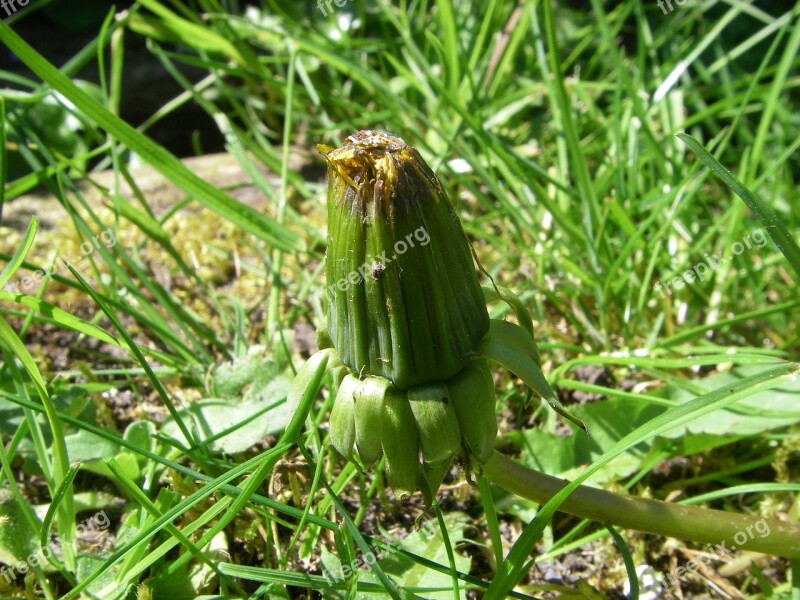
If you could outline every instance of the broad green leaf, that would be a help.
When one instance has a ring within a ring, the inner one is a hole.
[[[217,366],[212,370],[209,387],[212,395],[228,399],[240,398],[253,388],[261,388],[280,373],[281,368],[272,358],[265,346],[251,346],[243,357],[238,357]]]
[[[294,415],[298,405],[291,405],[284,400],[287,396],[290,384],[289,378],[267,354],[265,347],[255,346],[248,350],[247,356],[222,364],[214,369],[211,378],[211,390],[221,394],[222,398],[209,398],[195,402],[177,412],[182,419],[193,422],[201,443],[207,442],[214,452],[236,453],[246,450],[267,436],[284,430]],[[180,434],[174,419],[170,417],[164,424],[161,432],[180,441]]]
[[[123,435],[123,439],[141,449],[152,452],[155,444],[153,437],[156,432],[156,426],[150,421],[145,421],[135,421],[129,424],[126,428]],[[144,463],[146,459],[143,455],[136,454]]]
[[[258,400],[236,403],[219,399],[209,399],[193,402],[188,407],[177,411],[186,422],[193,422],[201,444],[210,440],[209,447],[215,452],[236,453],[245,451],[267,436],[284,430],[294,414],[288,408],[286,402],[279,402],[285,397],[289,382],[285,380],[283,391],[276,387],[274,392]],[[162,428],[162,433],[179,441],[182,437],[171,416],[165,422]]]
[[[36,553],[40,547],[36,532],[31,527],[23,512],[23,508],[17,501],[12,492],[6,489],[0,489],[0,563],[13,566],[27,561],[29,557]]]
[[[119,586],[115,580],[114,572],[109,570],[102,576],[94,580],[92,584],[87,588],[87,597],[103,598],[103,600],[120,600],[129,596],[130,586]],[[77,577],[78,581],[82,581],[91,575],[104,563],[105,555],[80,554],[77,560]],[[108,594],[108,590],[114,591]],[[101,593],[102,591],[102,595],[95,595]]]
[[[680,440],[696,434],[749,436],[791,425],[800,421],[800,381],[788,381],[782,386],[755,394],[739,401],[735,405],[695,419],[683,426],[668,430],[660,435]],[[756,376],[764,372],[764,367],[756,365],[743,365],[728,372],[716,374],[693,382],[702,389],[709,391],[740,382],[747,377]],[[683,403],[691,401],[694,397],[685,389],[670,385],[666,392],[671,399]]]
[[[756,435],[800,422],[800,382],[788,382],[784,386],[751,396],[740,401],[735,405],[698,418],[681,427],[666,431],[658,437],[629,449],[598,471],[590,480],[596,485],[629,475],[638,469],[644,460],[651,460],[654,452],[662,456],[687,456],[735,442],[743,436]],[[521,459],[527,465],[534,469],[570,480],[580,475],[585,465],[590,464],[630,432],[666,411],[666,407],[624,398],[613,398],[573,408],[572,412],[583,421],[592,433],[591,438],[579,430],[573,436],[566,437],[535,429],[512,432],[506,435],[523,451]],[[765,370],[760,364],[738,367],[731,372],[716,374],[693,382],[698,388],[710,391]],[[661,392],[672,400],[682,404],[697,398],[685,389],[670,385]]]

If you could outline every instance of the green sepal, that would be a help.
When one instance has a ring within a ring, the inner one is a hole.
[[[329,334],[327,324],[327,317],[323,316],[318,325],[315,334],[315,340],[318,348],[321,350],[329,348],[333,348],[334,344]]]
[[[482,288],[486,304],[501,300],[507,304],[513,311],[519,325],[529,334],[532,339],[535,339],[532,318],[519,297],[511,290],[503,286],[491,285],[484,285]],[[537,351],[537,364],[541,365],[540,359],[538,359],[538,349]]]
[[[407,392],[408,401],[419,431],[424,461],[436,463],[461,452],[461,434],[457,418],[450,401],[448,388],[441,382],[435,382],[410,388]]]
[[[430,508],[437,493],[452,464],[452,456],[440,461],[432,462],[425,461],[420,469],[419,488],[422,494],[427,508]]]
[[[532,336],[528,335],[520,326],[510,322],[496,319],[491,319],[488,333],[481,342],[482,345],[486,339],[493,339],[512,348],[516,351],[521,353],[531,358],[539,368],[541,365],[541,359],[539,350]]]
[[[520,378],[531,389],[543,399],[559,414],[575,424],[588,433],[587,429],[582,420],[574,416],[562,405],[544,377],[535,357],[538,357],[538,349],[533,341],[519,326],[509,323],[493,320],[489,331],[478,346],[478,353],[482,356],[500,364]]]
[[[330,439],[333,446],[341,455],[348,459],[352,459],[356,436],[356,406],[355,393],[361,382],[353,374],[347,374],[341,382],[337,391],[329,421],[330,433]]]
[[[381,433],[382,429],[382,417],[384,398],[391,383],[387,378],[370,376],[363,380],[355,392],[356,414],[355,426],[356,446],[359,456],[364,466],[369,466],[373,464],[380,458],[382,451]]]
[[[381,432],[383,449],[386,461],[386,473],[388,482],[396,496],[400,499],[406,499],[416,490],[420,466],[419,458],[420,448],[420,435],[413,415],[406,394],[391,389],[384,397]]]
[[[495,407],[495,387],[491,371],[486,360],[479,359],[472,362],[455,376],[447,380],[446,384],[453,409],[458,419],[462,440],[470,466],[474,467],[487,461],[492,455],[497,434],[497,425]]]

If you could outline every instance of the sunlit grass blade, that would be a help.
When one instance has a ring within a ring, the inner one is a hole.
[[[80,463],[72,463],[64,478],[60,483],[53,496],[44,519],[43,518],[40,538],[40,542],[43,548],[49,543],[51,525],[57,513],[57,510],[63,500],[69,492],[73,482],[80,469]]]
[[[800,280],[800,247],[777,214],[770,208],[754,193],[744,185],[727,169],[705,149],[697,139],[685,133],[677,134],[706,165],[710,170],[738,195],[757,216],[776,245],[792,267]]]
[[[0,226],[3,222],[2,216],[5,202],[6,190],[7,167],[6,136],[6,107],[4,98],[0,96]]]
[[[248,232],[276,248],[289,252],[297,251],[300,245],[297,236],[276,224],[272,219],[237,201],[198,177],[173,155],[120,119],[81,90],[65,75],[47,61],[4,23],[0,21],[0,40],[40,77],[74,104],[81,113],[112,135],[188,194],[222,217],[229,220]]]
[[[38,229],[39,221],[38,217],[33,216],[28,226],[21,242],[11,259],[0,273],[0,288],[2,288],[11,278],[23,262],[34,241],[36,233]],[[0,179],[0,186],[2,186],[2,179]]]
[[[638,576],[631,552],[625,541],[612,525],[606,526],[622,556],[630,587],[630,592],[628,596],[629,600],[639,600],[639,581]]]
[[[163,385],[153,372],[148,362],[137,345],[115,315],[100,297],[73,267],[69,265],[70,271],[89,295],[103,312],[118,332],[137,361],[145,371],[149,380],[178,426],[186,441],[188,446],[194,446],[197,442],[175,407],[173,402]]]
[[[335,506],[338,512],[341,516],[348,531],[364,555],[371,554],[372,550],[363,536],[354,523],[347,510],[342,504],[335,493],[324,479],[322,482],[330,495],[331,501]],[[395,600],[401,600],[401,597],[395,585],[391,582],[381,566],[375,561],[371,561],[369,565],[372,571],[380,581],[385,589],[385,593]],[[314,463],[309,454],[305,452],[306,459],[312,464]]]
[[[52,402],[42,375],[29,351],[5,319],[0,317],[0,342],[20,361],[31,380],[44,408],[52,436],[53,472],[55,485],[57,489],[66,478],[70,470],[68,455],[62,425]],[[71,486],[66,486],[58,512],[58,529],[60,537],[64,540],[64,562],[69,570],[74,571],[76,563],[72,543],[74,539],[75,521],[73,494]],[[57,490],[51,490],[52,495]]]
[[[0,299],[10,302],[15,302],[40,313],[48,318],[49,322],[59,326],[96,339],[120,348],[121,343],[98,326],[87,322],[49,303],[32,296],[13,294],[0,289]]]

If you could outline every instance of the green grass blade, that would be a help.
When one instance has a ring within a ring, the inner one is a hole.
[[[0,289],[0,300],[15,302],[38,312],[47,317],[49,321],[63,328],[72,330],[78,333],[92,337],[113,346],[122,347],[120,342],[97,325],[87,322],[53,305],[35,297],[18,294],[12,294]]]
[[[2,214],[5,201],[7,170],[6,137],[6,124],[5,99],[0,96],[0,224],[2,224]]]
[[[20,37],[4,22],[0,22],[0,40],[24,63],[43,80],[75,105],[82,115],[91,120],[109,133],[183,190],[191,197],[196,199],[214,212],[274,247],[289,252],[300,250],[302,244],[296,235],[281,227],[271,219],[234,199],[198,177],[171,153],[136,130],[82,91],[65,75],[47,61]]]
[[[697,139],[682,132],[678,137],[687,144],[692,151],[701,159],[712,172],[734,191],[757,216],[776,245],[800,278],[800,248],[780,218],[754,193],[744,185],[727,169],[705,149]]]
[[[28,226],[21,242],[11,259],[0,274],[0,289],[4,286],[14,274],[23,262],[34,241],[35,235],[38,229],[39,221],[38,217],[33,216]],[[2,182],[2,178],[0,178],[0,182]],[[0,187],[2,187],[2,183],[0,183]]]
[[[119,485],[154,518],[160,518],[163,514],[144,492],[128,477],[115,459],[111,458],[104,461],[116,478]],[[215,562],[210,559],[202,550],[202,546],[194,543],[179,529],[169,522],[165,527],[169,533],[189,551],[189,555],[198,559],[208,566],[219,576],[226,579],[226,583],[236,590],[241,595],[245,594],[237,583],[221,572]]]
[[[486,477],[482,475],[477,475],[477,480],[480,492],[481,503],[483,507],[492,546],[496,566],[502,564],[504,556],[502,536],[493,499],[489,482]]]
[[[189,446],[194,446],[197,442],[184,422],[174,405],[166,390],[154,373],[138,346],[133,340],[127,330],[119,321],[116,316],[106,305],[99,296],[70,264],[69,269],[84,289],[91,297],[117,330],[125,342],[128,348],[145,371],[149,380],[179,428]]]
[[[625,568],[630,586],[630,592],[628,598],[631,600],[639,600],[639,584],[638,577],[632,556],[629,548],[625,541],[612,525],[605,526],[613,538],[615,544],[622,555]]]
[[[43,378],[33,358],[26,347],[4,318],[0,318],[0,340],[22,364],[33,384],[42,403],[52,435],[52,448],[54,467],[54,481],[57,489],[66,478],[70,470],[68,455],[61,422],[52,403]],[[59,506],[58,517],[58,528],[59,534],[64,543],[64,562],[69,570],[74,571],[75,567],[75,559],[73,548],[75,518],[73,496],[71,487],[67,486],[63,499]],[[51,495],[56,491],[51,490]]]
[[[117,434],[106,429],[93,425],[59,412],[58,416],[63,422],[80,430],[86,431],[111,442],[133,453],[138,454],[156,463],[193,479],[207,483],[213,482],[213,478],[188,467],[133,444]],[[252,498],[253,502],[272,510],[283,513],[293,518],[301,518],[304,512],[263,496],[255,495]],[[44,408],[31,402],[0,391],[0,396],[17,405],[40,413],[44,412]],[[308,520],[321,527],[332,530],[336,529],[336,523],[310,513]],[[241,489],[231,485],[223,485],[221,491],[235,496],[241,494]]]
[[[40,538],[40,542],[43,547],[47,546],[49,542],[51,526],[61,502],[68,493],[73,482],[80,468],[80,462],[71,464],[65,477],[61,482],[52,498],[44,519],[42,523]]]

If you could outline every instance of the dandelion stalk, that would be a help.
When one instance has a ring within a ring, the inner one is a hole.
[[[581,485],[558,508],[562,512],[601,523],[691,541],[709,544],[730,550],[735,546],[737,550],[747,550],[791,558],[800,558],[800,525],[750,515],[728,512],[649,499],[636,498]],[[567,485],[567,481],[530,469],[495,451],[491,459],[483,465],[483,474],[493,483],[521,497],[544,504]]]

